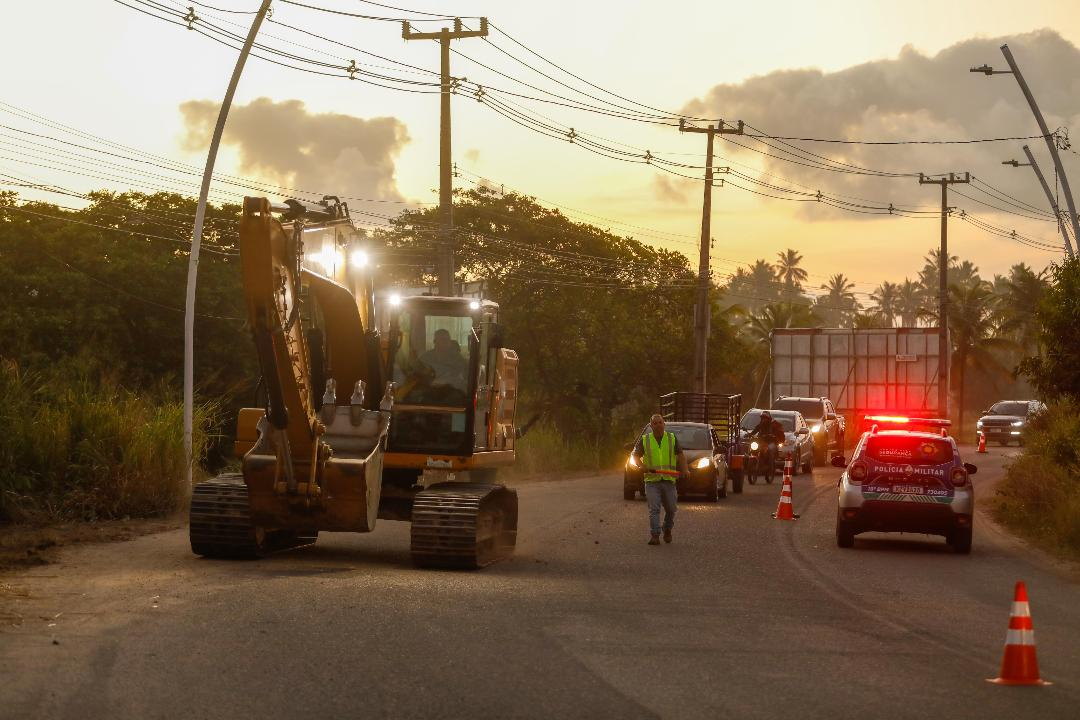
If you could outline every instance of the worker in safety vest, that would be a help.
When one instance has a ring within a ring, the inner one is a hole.
[[[662,415],[654,414],[650,421],[651,432],[647,432],[638,440],[632,454],[643,469],[651,536],[648,545],[660,545],[660,510],[662,505],[665,511],[663,527],[663,536],[666,543],[672,543],[672,530],[677,509],[677,491],[676,478],[685,479],[688,475],[685,455],[673,433],[665,431],[665,423]]]

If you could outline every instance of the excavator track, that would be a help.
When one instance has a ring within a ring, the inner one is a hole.
[[[240,474],[225,474],[207,482],[196,485],[192,494],[190,516],[190,541],[192,550],[195,554],[211,558],[248,559],[260,558],[270,553],[312,544],[317,540],[318,531],[264,530],[251,522],[247,488]]]
[[[413,562],[419,567],[465,569],[481,568],[512,556],[516,542],[518,506],[516,491],[494,484],[450,482],[433,485],[417,493],[413,501],[411,535],[411,551]]]

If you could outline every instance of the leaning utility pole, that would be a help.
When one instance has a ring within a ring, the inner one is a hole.
[[[938,365],[939,397],[939,408],[948,418],[949,414],[949,354],[948,331],[948,271],[947,222],[949,211],[947,196],[948,186],[952,184],[965,184],[970,182],[970,173],[965,172],[963,179],[953,173],[936,180],[927,179],[921,172],[919,176],[919,185],[941,185],[941,219],[939,269],[939,357]]]
[[[707,135],[707,143],[699,263],[698,289],[695,310],[695,336],[693,374],[693,392],[706,393],[706,377],[707,343],[710,330],[711,310],[709,302],[710,270],[710,231],[712,206],[714,135],[743,134],[744,123],[740,120],[734,128],[726,128],[723,120],[718,121],[716,127],[708,126],[704,128],[688,127],[683,119],[679,119],[679,132],[703,133]]]
[[[1062,188],[1069,211],[1069,218],[1073,233],[1080,244],[1080,223],[1074,201],[1065,171],[1058,153],[1054,135],[1050,133],[1044,118],[1036,103],[1035,99],[1009,49],[1007,43],[1000,48],[1011,70],[995,70],[988,65],[970,69],[970,72],[981,72],[988,76],[999,74],[1013,74],[1034,115],[1054,163]]]
[[[204,170],[194,223],[191,251],[189,258],[185,305],[184,346],[184,406],[183,410],[185,455],[187,466],[187,483],[191,486],[194,460],[192,455],[194,383],[194,325],[197,276],[201,241],[209,191],[217,155],[227,118],[239,80],[258,31],[270,8],[271,0],[262,0],[238,57],[222,103],[212,137]],[[189,25],[196,20],[192,10],[188,19]]]
[[[1029,147],[1024,145],[1023,150],[1028,160],[1028,163],[1021,163],[1016,160],[1005,161],[1001,163],[1015,167],[1027,166],[1032,167],[1048,200],[1054,215],[1057,221],[1059,230],[1063,238],[1068,256],[1073,258],[1073,250],[1069,235],[1064,223],[1061,210],[1048,184]]]
[[[451,156],[451,105],[450,100],[453,89],[453,81],[450,75],[450,40],[474,37],[486,37],[488,33],[488,21],[485,17],[480,19],[479,31],[463,30],[461,19],[454,19],[454,31],[444,28],[437,32],[413,32],[408,21],[402,22],[402,37],[406,40],[437,40],[441,47],[441,103],[440,126],[440,220],[439,277],[439,294],[443,296],[454,296],[454,277],[455,273],[452,198],[453,170]]]

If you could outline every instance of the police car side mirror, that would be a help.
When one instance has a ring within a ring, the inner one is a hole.
[[[828,413],[825,418],[828,421],[834,421],[838,418],[837,417],[834,413]]]
[[[835,467],[842,468],[847,468],[847,463],[846,459],[842,456],[834,456],[831,460],[831,465]]]
[[[973,475],[977,473],[977,467],[970,463],[964,463],[963,465],[968,475]]]
[[[804,427],[799,429],[798,432],[799,435],[804,435],[809,434],[809,429]]]
[[[632,451],[635,447],[635,443],[626,443],[623,447],[624,450],[628,451]]]

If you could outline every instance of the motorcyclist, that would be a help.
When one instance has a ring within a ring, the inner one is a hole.
[[[767,410],[762,412],[757,426],[749,432],[748,437],[758,436],[765,444],[765,478],[771,482],[775,471],[775,466],[779,445],[784,442],[785,434],[783,427],[779,422],[773,419],[770,412]]]

